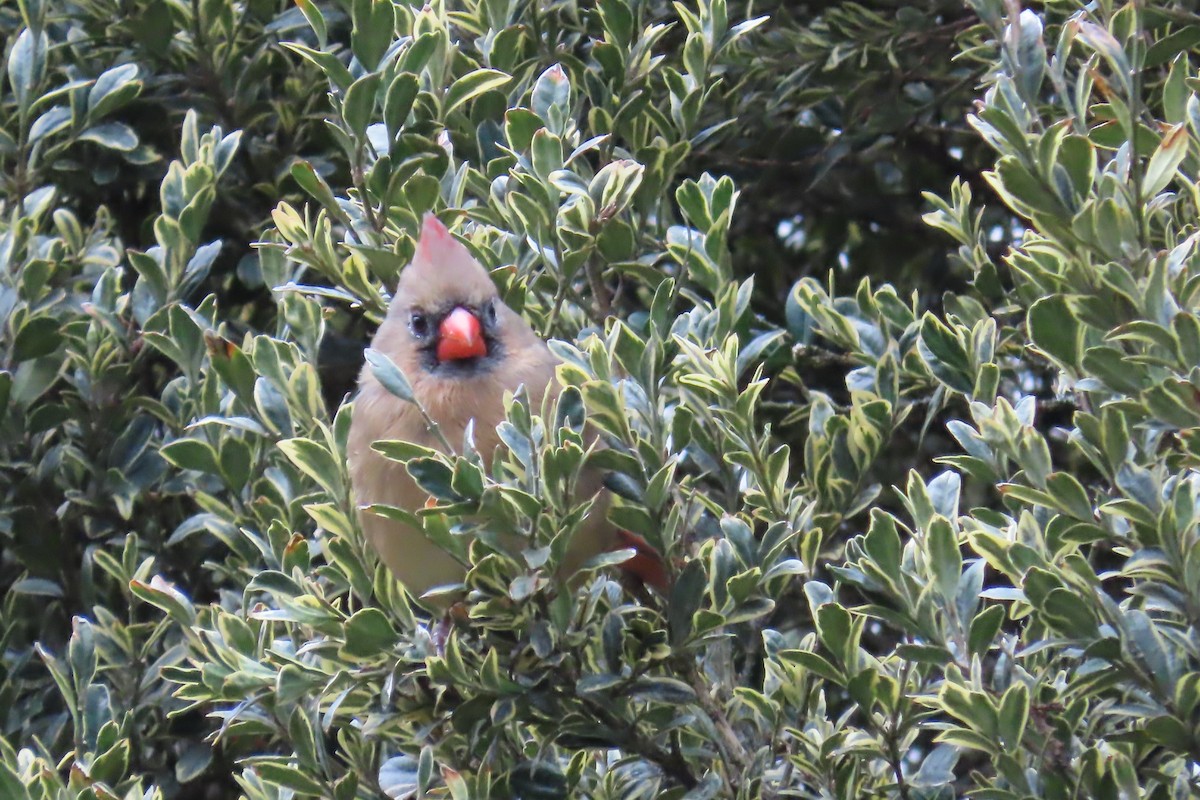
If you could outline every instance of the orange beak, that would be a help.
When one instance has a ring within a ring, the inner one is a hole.
[[[439,328],[439,336],[436,353],[439,362],[468,359],[487,355],[487,347],[483,337],[480,321],[472,312],[462,307],[457,307],[443,320]]]

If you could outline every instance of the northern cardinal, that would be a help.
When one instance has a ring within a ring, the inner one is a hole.
[[[434,215],[426,213],[412,263],[402,271],[388,314],[373,339],[372,348],[389,356],[408,378],[414,395],[450,443],[462,442],[465,426],[474,419],[474,438],[479,451],[487,460],[499,443],[496,427],[505,417],[503,395],[524,385],[535,408],[547,390],[555,392],[556,358],[523,318],[502,302],[488,273]],[[441,450],[440,440],[428,429],[416,406],[386,391],[367,364],[361,373],[348,444],[350,478],[358,505],[386,504],[417,512],[429,499],[400,464],[386,459],[370,448],[377,440],[402,440]],[[362,509],[359,517],[367,538],[389,569],[415,597],[436,586],[461,581],[466,571],[462,565],[418,530]],[[595,554],[620,547],[634,547],[638,554],[621,566],[642,581],[663,591],[668,583],[663,562],[644,540],[631,533],[616,530],[605,518],[609,500],[598,473],[584,475],[577,490],[581,500],[602,491],[583,526],[573,538],[563,571],[568,576]]]

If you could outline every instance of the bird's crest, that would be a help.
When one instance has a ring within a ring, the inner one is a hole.
[[[496,294],[495,286],[485,269],[434,214],[425,213],[414,256],[410,265],[402,271],[397,289],[396,299],[404,305],[430,308],[449,303],[478,304]]]

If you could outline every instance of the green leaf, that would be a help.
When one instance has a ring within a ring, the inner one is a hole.
[[[1014,71],[1025,97],[1036,102],[1043,79],[1046,65],[1046,57],[1041,18],[1036,12],[1027,9],[1019,14],[1016,21],[1009,24],[1006,37],[1010,44],[1005,54],[1016,61]]]
[[[510,148],[517,153],[523,153],[529,150],[535,133],[543,127],[543,121],[535,114],[528,109],[520,108],[508,109],[505,115],[505,137]]]
[[[33,800],[27,788],[16,773],[14,773],[4,761],[0,761],[0,796],[12,800]]]
[[[347,68],[337,56],[332,53],[312,49],[302,44],[291,42],[283,43],[284,47],[300,55],[321,69],[332,86],[343,92],[354,82],[353,76]]]
[[[919,343],[919,351],[922,359],[926,364],[935,378],[950,388],[965,394],[970,394],[974,387],[970,357],[960,337],[936,317],[927,312],[921,323]]]
[[[670,631],[672,643],[677,645],[686,641],[692,634],[693,616],[702,604],[708,581],[704,563],[701,559],[692,559],[685,565],[671,589],[670,600],[668,607],[668,627]]]
[[[1023,683],[1017,681],[1005,691],[998,712],[999,730],[1003,745],[1011,752],[1018,752],[1030,711],[1030,698],[1027,686]]]
[[[851,619],[848,611],[836,602],[827,602],[817,608],[816,617],[816,624],[818,635],[822,643],[830,652],[839,657],[845,652],[846,645],[850,638],[851,626]]]
[[[1093,506],[1085,490],[1074,476],[1065,472],[1056,472],[1047,477],[1047,489],[1054,498],[1059,508],[1076,519],[1086,522],[1094,522]]]
[[[351,43],[352,49],[359,62],[368,70],[378,69],[381,60],[395,36],[396,30],[395,6],[391,0],[354,0],[352,7],[353,28],[351,34]]]
[[[298,160],[291,166],[291,174],[301,187],[346,226],[350,227],[351,223],[346,217],[329,186],[308,161]]]
[[[781,659],[794,663],[815,674],[840,686],[846,685],[846,679],[839,669],[819,654],[804,650],[785,650],[778,653]]]
[[[24,111],[30,107],[34,99],[33,92],[41,83],[45,76],[47,66],[46,56],[50,46],[49,38],[44,30],[35,31],[26,27],[18,36],[9,54],[8,67],[9,81],[17,101],[18,108]]]
[[[411,385],[399,367],[385,354],[377,350],[369,348],[365,351],[366,362],[370,365],[373,375],[385,389],[393,395],[407,402],[417,403]]]
[[[72,124],[73,116],[70,108],[63,106],[53,106],[40,116],[30,127],[28,138],[31,144],[68,128]]]
[[[998,605],[992,605],[980,612],[971,622],[968,637],[968,650],[973,655],[983,655],[990,648],[999,632],[1005,617],[1005,611],[1003,607]]]
[[[1106,346],[1097,346],[1086,349],[1082,362],[1083,369],[1094,375],[1115,391],[1126,394],[1136,396],[1142,391],[1145,373],[1144,368],[1130,361],[1120,349]]]
[[[264,781],[306,795],[317,797],[325,796],[324,788],[321,783],[305,774],[297,767],[285,764],[269,762],[261,762],[252,767]]]
[[[87,108],[88,119],[95,121],[120,108],[137,96],[141,89],[141,83],[135,80],[139,72],[137,64],[122,64],[107,70],[98,77],[88,93]]]
[[[189,599],[171,584],[156,575],[148,584],[136,579],[130,582],[131,593],[140,599],[165,611],[175,621],[189,627],[195,623],[196,611]]]
[[[175,766],[175,777],[181,784],[185,784],[201,776],[208,768],[212,762],[213,754],[213,747],[206,742],[192,742],[186,745]]]
[[[372,449],[389,459],[400,462],[405,462],[417,458],[434,458],[438,454],[435,450],[406,441],[396,440],[382,440],[371,444]]]
[[[953,601],[962,572],[962,557],[956,533],[948,520],[940,516],[933,519],[928,532],[928,555],[934,580],[941,595],[949,602]]]
[[[562,133],[562,125],[570,106],[571,84],[562,66],[556,63],[544,71],[534,84],[531,101],[532,110],[547,126],[553,133]]]
[[[317,37],[318,44],[320,48],[324,49],[327,42],[327,27],[324,16],[320,10],[312,0],[296,0],[296,4],[313,30]]]
[[[130,127],[120,122],[108,122],[88,129],[79,135],[79,140],[92,141],[106,148],[123,152],[133,151],[138,145],[138,137]]]
[[[677,679],[665,677],[653,677],[643,676],[634,681],[625,691],[627,695],[636,699],[651,700],[671,704],[681,704],[694,702],[696,698],[695,691],[687,684]]]
[[[460,77],[450,87],[443,99],[443,118],[447,117],[454,111],[467,102],[488,91],[502,87],[511,81],[511,76],[498,70],[490,69],[478,69]]]
[[[389,85],[384,99],[383,118],[390,139],[394,141],[401,132],[418,94],[419,88],[417,76],[409,72],[402,72],[397,74]]]
[[[59,319],[46,315],[28,318],[18,331],[13,342],[13,359],[18,362],[29,361],[48,355],[56,351],[62,342]]]
[[[221,475],[218,457],[213,447],[206,442],[191,438],[177,440],[162,447],[160,453],[169,463],[181,469],[197,471],[215,475]]]
[[[1035,301],[1028,311],[1027,322],[1030,337],[1038,348],[1056,360],[1063,366],[1074,369],[1078,369],[1080,358],[1080,347],[1082,339],[1082,328],[1070,310],[1065,298],[1061,295],[1050,295]]]
[[[11,394],[13,382],[13,377],[11,372],[4,370],[0,370],[0,419],[2,419],[7,408]]]
[[[349,658],[372,658],[388,651],[397,641],[397,635],[386,616],[380,610],[373,608],[366,608],[355,613],[345,624],[345,642],[340,652]]]
[[[380,768],[378,779],[381,788],[388,797],[395,798],[407,798],[415,795],[420,789],[418,760],[408,755],[402,755],[387,759]]]
[[[1151,198],[1164,189],[1176,176],[1178,168],[1188,153],[1190,138],[1185,124],[1181,122],[1168,129],[1150,160],[1142,180],[1142,196],[1146,199]]]
[[[355,81],[346,92],[342,106],[342,115],[352,134],[359,139],[365,138],[367,127],[371,120],[375,109],[375,103],[380,81],[379,73],[369,73]]]
[[[64,597],[64,591],[58,583],[44,578],[27,577],[18,580],[9,587],[9,591],[19,594],[59,598]]]
[[[406,469],[421,489],[431,495],[439,499],[455,502],[462,500],[454,491],[452,487],[453,477],[453,469],[438,459],[427,458],[410,459],[406,465]]]
[[[326,446],[310,439],[302,438],[282,439],[278,444],[279,448],[297,468],[316,481],[326,492],[335,497],[341,497],[343,491],[342,470],[341,461],[333,456]]]

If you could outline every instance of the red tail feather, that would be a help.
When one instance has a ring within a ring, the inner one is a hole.
[[[617,530],[617,536],[620,547],[632,548],[637,552],[634,556],[620,565],[621,569],[637,578],[643,583],[652,587],[664,595],[669,591],[670,583],[665,564],[662,558],[657,552],[644,538],[625,530]]]

